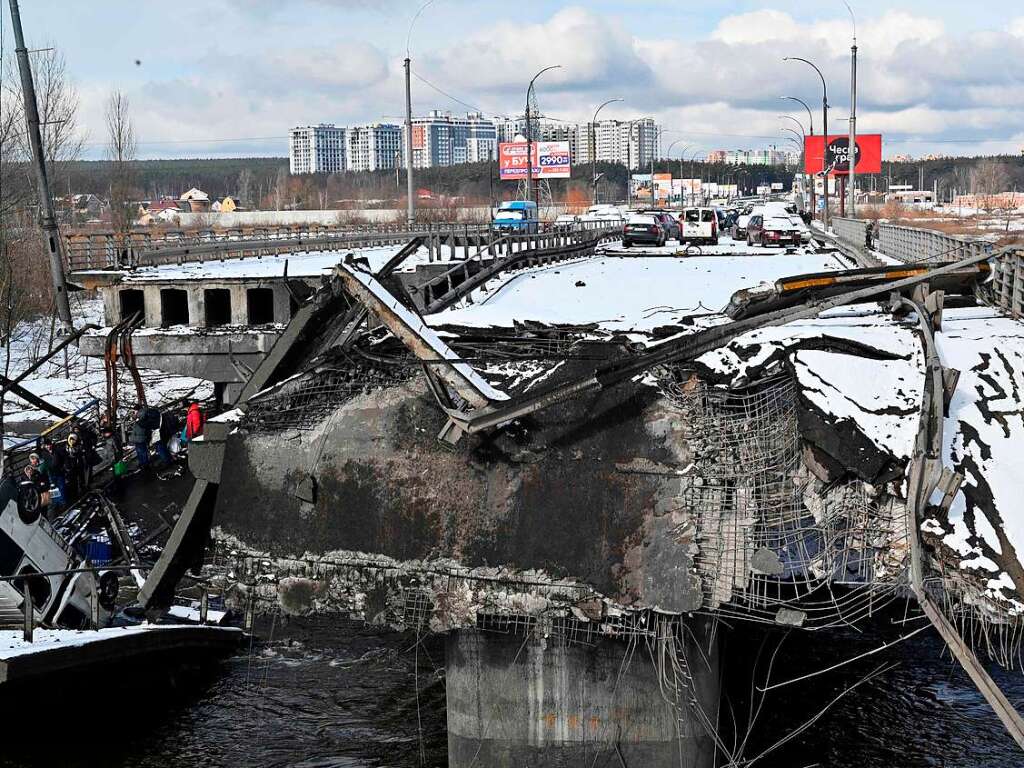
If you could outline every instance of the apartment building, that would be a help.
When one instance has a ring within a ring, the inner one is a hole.
[[[392,124],[375,123],[370,125],[348,127],[346,135],[346,168],[351,171],[373,171],[385,169],[393,169],[402,163],[403,153],[403,130],[401,126]]]
[[[306,126],[291,128],[289,135],[289,151],[290,171],[292,175],[319,173],[332,173],[344,171],[346,167],[346,129],[332,124],[320,124],[315,126]]]

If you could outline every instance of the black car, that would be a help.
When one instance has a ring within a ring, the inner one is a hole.
[[[679,240],[680,236],[680,228],[679,221],[672,214],[660,209],[642,209],[636,213],[647,215],[653,215],[658,219],[665,231],[667,239]]]
[[[664,246],[668,238],[666,233],[665,226],[657,214],[651,213],[647,214],[630,214],[623,229],[623,246],[628,248],[635,244],[640,245],[654,245],[659,247]]]

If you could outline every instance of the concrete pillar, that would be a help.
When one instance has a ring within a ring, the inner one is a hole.
[[[591,638],[589,643],[567,643],[554,639],[525,639],[521,635],[465,630],[449,634],[446,647],[446,673],[449,768],[502,765],[517,768],[587,768],[624,765],[651,768],[711,768],[716,763],[713,739],[698,719],[690,697],[691,690],[712,724],[716,726],[720,689],[717,651],[707,639],[706,624],[690,623],[684,654],[694,683],[683,691],[680,708],[670,703],[659,688],[658,673],[645,639],[635,644],[603,638]],[[692,639],[694,635],[703,639],[706,657],[699,652]]]

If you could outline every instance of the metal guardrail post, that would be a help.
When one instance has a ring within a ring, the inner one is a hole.
[[[25,642],[32,643],[34,630],[34,612],[32,596],[28,584],[28,579],[23,580],[24,598],[23,602],[24,614],[23,638]]]

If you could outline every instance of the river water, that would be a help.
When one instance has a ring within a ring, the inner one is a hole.
[[[420,641],[408,633],[380,633],[338,619],[263,626],[263,637],[226,660],[204,665],[162,665],[132,670],[116,669],[99,680],[71,682],[47,694],[46,703],[26,705],[19,717],[6,719],[0,766],[15,768],[119,766],[142,768],[240,767],[343,768],[446,766],[446,747],[442,645],[436,637]],[[813,715],[834,696],[882,664],[897,666],[842,698],[808,730],[754,764],[771,768],[802,768],[808,766],[879,768],[1021,768],[1024,758],[931,630],[831,674],[770,693],[745,753],[752,758]],[[827,667],[893,639],[894,631],[882,621],[863,630],[820,634],[768,632],[742,627],[726,635],[726,685],[728,700],[737,712],[748,711],[751,661],[761,652],[756,681],[762,685],[767,659],[784,636],[771,673],[775,683]],[[1024,707],[1024,677],[995,670],[997,679],[1017,707]]]

